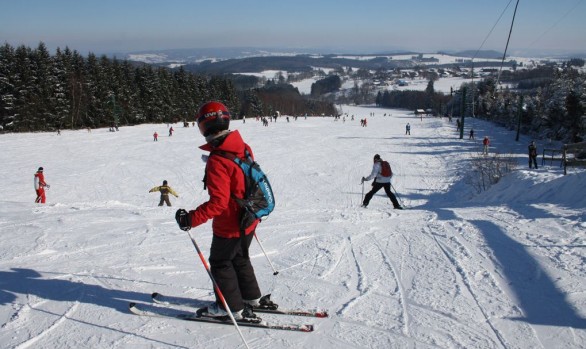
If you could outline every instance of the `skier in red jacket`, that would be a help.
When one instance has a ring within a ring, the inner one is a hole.
[[[260,319],[253,312],[251,307],[272,303],[266,296],[261,299],[261,292],[248,253],[248,248],[251,242],[259,220],[256,220],[241,233],[240,224],[241,208],[233,197],[243,197],[245,192],[245,179],[242,170],[230,159],[212,153],[207,159],[204,181],[209,194],[209,200],[188,213],[184,208],[177,211],[176,218],[181,229],[186,230],[200,225],[211,219],[213,236],[209,259],[212,275],[237,321],[257,321]],[[228,130],[230,114],[226,106],[219,102],[213,101],[202,105],[197,113],[196,118],[200,132],[205,138],[207,143],[201,146],[202,150],[211,152],[215,150],[232,153],[241,158],[245,158],[245,149],[253,157],[252,150],[243,140],[239,132]],[[216,293],[216,302],[209,306],[198,311],[203,316],[227,319],[228,314]]]
[[[34,178],[34,185],[37,197],[35,201],[35,203],[43,203],[43,205],[46,201],[45,189],[43,188],[50,188],[50,184],[49,186],[45,181],[43,171],[43,167],[39,167],[37,172],[35,173]]]
[[[483,153],[484,155],[488,155],[489,151],[490,141],[488,137],[489,136],[485,136],[483,140]]]

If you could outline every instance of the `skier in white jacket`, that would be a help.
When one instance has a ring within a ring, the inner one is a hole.
[[[362,183],[369,180],[375,179],[372,184],[372,190],[367,193],[363,202],[362,207],[367,207],[374,194],[384,187],[385,192],[392,202],[395,209],[403,209],[400,205],[397,199],[390,189],[391,185],[392,171],[388,162],[382,160],[379,154],[376,154],[373,159],[374,162],[371,173],[368,177],[362,177]]]

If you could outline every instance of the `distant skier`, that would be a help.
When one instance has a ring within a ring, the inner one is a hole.
[[[45,187],[48,189],[51,187],[45,181],[43,171],[43,167],[39,167],[37,171],[34,176],[34,186],[36,193],[37,197],[36,198],[35,203],[42,203],[44,204],[46,202]]]
[[[484,155],[488,155],[490,143],[488,136],[485,136],[483,140],[483,153]]]
[[[163,206],[163,202],[167,204],[167,206],[172,206],[169,199],[169,194],[171,194],[178,198],[178,196],[174,190],[169,186],[167,180],[164,180],[162,186],[156,186],[149,190],[149,192],[157,192],[157,191],[161,193],[159,205],[157,206]]]
[[[171,126],[169,130],[169,137],[171,137],[174,131],[173,127]]]
[[[376,154],[373,159],[374,162],[371,173],[368,177],[362,177],[362,183],[369,181],[374,178],[375,178],[372,184],[372,190],[365,195],[362,207],[367,207],[374,194],[383,188],[385,192],[392,202],[395,209],[403,209],[400,205],[397,199],[390,189],[391,185],[392,171],[388,162],[382,160],[379,154]]]
[[[469,134],[469,139],[475,140],[474,139],[474,131],[471,127]]]
[[[532,141],[528,147],[529,163],[529,167],[531,170],[532,166],[533,164],[536,170],[537,168],[538,170],[537,161],[537,149],[534,141]]]
[[[158,141],[158,133],[155,131],[153,135],[154,141]]]
[[[411,127],[409,123],[407,123],[406,128],[406,133],[404,134],[409,135],[410,135],[410,131]]]

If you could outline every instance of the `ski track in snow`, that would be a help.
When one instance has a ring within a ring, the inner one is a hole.
[[[399,278],[395,268],[391,260],[387,255],[376,239],[374,239],[375,243],[384,259],[384,263],[389,270],[392,274],[397,284],[397,289],[391,290],[391,294],[398,293],[400,297],[400,301],[403,313],[402,315],[403,331],[403,335],[409,336],[409,319],[406,301],[402,285]]]
[[[433,238],[438,247],[444,255],[448,262],[452,264],[455,274],[459,275],[461,282],[467,291],[474,300],[478,309],[482,314],[485,319],[485,323],[489,326],[494,335],[500,344],[502,348],[508,348],[509,346],[502,336],[494,326],[483,308],[480,304],[472,286],[469,281],[466,273],[462,268],[458,261],[447,246],[440,242],[439,237],[446,238],[445,229],[436,222],[434,218],[430,223],[430,227],[424,232]],[[462,247],[465,252],[467,250],[459,243],[456,237],[451,243],[457,243],[458,247]],[[440,230],[444,235],[436,232]],[[467,251],[466,254],[470,254]]]
[[[28,348],[36,344],[40,340],[66,321],[66,320],[72,316],[79,306],[79,302],[75,302],[66,312],[66,313],[59,317],[57,321],[56,321],[47,328],[40,333],[29,339],[23,343],[16,346],[15,349],[23,349]]]

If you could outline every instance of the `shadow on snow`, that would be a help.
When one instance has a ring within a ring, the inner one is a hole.
[[[115,309],[120,312],[129,314],[128,307],[129,302],[150,302],[152,295],[138,292],[108,289],[101,286],[66,280],[56,279],[46,279],[36,270],[22,268],[11,268],[11,271],[0,271],[0,305],[7,305],[16,301],[18,294],[36,296],[42,299],[63,302],[76,302],[92,304]],[[79,322],[87,325],[99,327],[133,336],[157,343],[180,348],[186,348],[175,343],[169,343],[120,329],[86,322],[72,318],[67,318],[71,321]],[[42,309],[37,309],[38,311],[54,315],[59,315]]]
[[[580,316],[577,312],[566,300],[565,294],[556,287],[554,282],[541,267],[538,262],[534,259],[523,245],[511,238],[496,225],[489,221],[477,220],[471,222],[481,231],[499,264],[503,267],[503,273],[509,281],[509,287],[514,291],[520,306],[524,314],[524,318],[514,318],[513,320],[525,321],[532,324],[541,325],[564,326],[582,329],[586,329],[586,319]]]
[[[47,300],[64,301],[76,301],[84,303],[88,303],[115,309],[121,312],[128,313],[128,305],[129,301],[135,302],[139,301],[150,302],[150,294],[129,291],[125,291],[108,289],[98,285],[93,285],[75,281],[56,279],[44,279],[41,274],[31,269],[13,268],[9,271],[0,271],[0,305],[5,305],[14,302],[18,294],[27,294],[34,295]]]

